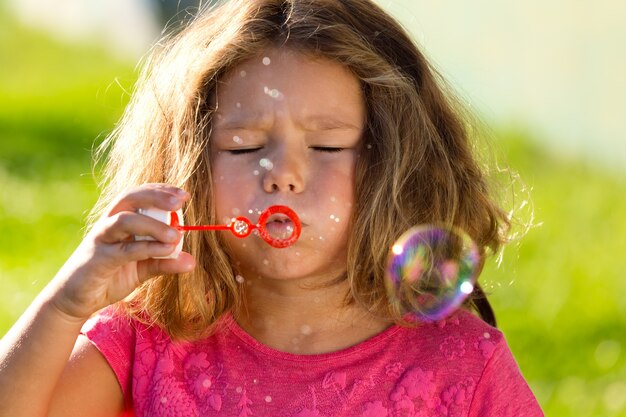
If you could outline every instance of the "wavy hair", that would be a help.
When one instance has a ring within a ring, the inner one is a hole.
[[[432,223],[453,225],[465,231],[476,242],[482,255],[495,252],[505,241],[510,221],[491,197],[485,176],[472,152],[465,111],[402,27],[376,4],[368,0],[230,0],[217,7],[203,9],[185,27],[160,41],[146,60],[130,102],[119,124],[100,147],[100,156],[107,155],[103,173],[103,191],[90,219],[98,218],[112,199],[127,188],[149,182],[165,182],[185,188],[193,196],[185,208],[185,217],[190,224],[211,224],[214,220],[211,168],[208,150],[217,82],[230,70],[272,47],[289,48],[303,54],[329,59],[346,66],[360,81],[366,102],[367,116],[363,152],[357,163],[355,191],[356,198],[348,246],[347,279],[351,287],[345,302],[356,302],[369,310],[398,323],[403,323],[401,310],[387,301],[384,283],[388,249],[403,231],[417,224]],[[186,237],[185,250],[195,255],[199,264],[193,272],[172,277],[157,277],[141,285],[123,304],[135,318],[150,317],[151,322],[166,329],[173,338],[190,340],[206,333],[223,313],[242,308],[241,288],[234,278],[229,257],[216,234],[191,234]],[[494,313],[478,285],[468,303],[488,322],[495,326]]]

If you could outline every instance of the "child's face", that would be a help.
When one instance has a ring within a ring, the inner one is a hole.
[[[342,66],[329,60],[310,58],[288,49],[271,49],[264,54],[237,67],[224,78],[217,88],[218,111],[214,118],[211,140],[212,170],[217,218],[226,225],[233,217],[241,215],[256,223],[260,212],[271,205],[285,205],[295,210],[302,222],[302,234],[294,245],[284,249],[273,248],[255,235],[241,240],[224,231],[238,271],[246,278],[262,277],[280,279],[309,278],[335,278],[345,270],[348,231],[354,198],[354,173],[366,117],[364,100],[358,79]]]

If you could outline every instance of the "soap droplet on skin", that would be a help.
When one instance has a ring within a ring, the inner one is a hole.
[[[273,164],[270,160],[266,158],[262,158],[259,162],[259,165],[269,171],[273,169]]]
[[[262,60],[263,65],[268,66],[271,64],[271,59],[268,57],[264,57]]]
[[[241,284],[242,282],[243,284],[245,280],[243,276],[239,275],[236,276],[236,281]]]
[[[269,265],[269,261],[266,259],[264,259],[263,262],[264,265]]]
[[[248,212],[249,214],[253,214],[253,210],[251,209],[249,209]]]
[[[332,213],[330,216],[330,219],[335,219],[335,217]]]
[[[247,74],[245,70],[241,70],[243,71],[240,71],[240,76],[242,77],[246,77]]]
[[[311,326],[307,325],[302,325],[300,329],[301,333],[305,335],[309,335],[312,333],[312,329]]]
[[[264,89],[264,93],[272,98],[276,99],[281,100],[284,98],[283,94],[278,90],[274,88],[270,89],[269,87],[265,86]]]
[[[258,170],[254,170],[253,173],[255,176],[258,176],[260,172]]]
[[[239,102],[237,102],[236,105],[237,108],[241,108],[241,103]]]
[[[233,139],[234,142],[238,144],[242,144],[243,142],[243,140],[238,136],[234,136]]]

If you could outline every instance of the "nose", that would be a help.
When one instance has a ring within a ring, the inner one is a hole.
[[[300,151],[295,149],[284,149],[279,152],[274,153],[269,159],[270,166],[265,166],[265,173],[263,177],[263,190],[268,193],[281,192],[287,192],[300,193],[304,191],[306,179],[306,158],[302,155],[300,155]]]

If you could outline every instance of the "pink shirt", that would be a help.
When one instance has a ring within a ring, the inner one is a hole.
[[[211,337],[195,342],[173,343],[163,331],[115,315],[112,309],[106,309],[86,323],[83,332],[102,353],[117,376],[127,403],[135,417],[198,416],[224,416],[321,417],[342,416],[375,417],[434,417],[543,416],[541,409],[521,374],[501,332],[466,311],[460,311],[443,322],[421,325],[413,329],[394,326],[355,346],[335,352],[315,355],[300,355],[281,352],[259,343],[238,326],[230,315],[223,317],[217,330]]]

